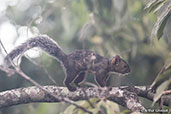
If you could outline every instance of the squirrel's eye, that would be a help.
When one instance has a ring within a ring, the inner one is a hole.
[[[126,64],[125,66],[124,64],[124,68],[127,68]]]

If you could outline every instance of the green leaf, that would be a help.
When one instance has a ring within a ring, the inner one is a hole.
[[[144,9],[148,11],[149,13],[152,12],[154,13],[160,9],[167,0],[154,0],[150,2],[149,2]]]
[[[97,105],[98,109],[101,109],[102,106],[106,111],[107,114],[120,114],[120,112],[119,105],[114,102],[107,100],[105,101],[104,100],[100,101]]]
[[[119,105],[114,102],[107,100],[106,103],[106,108],[107,114],[119,114],[120,112]]]
[[[166,17],[161,24],[157,32],[157,36],[158,40],[162,37],[163,33],[163,31],[168,20],[170,16],[170,12],[167,16],[166,14]]]
[[[163,91],[166,90],[169,85],[170,83],[171,85],[171,77],[170,79],[164,82],[157,88],[156,93],[154,96],[153,101],[152,107],[156,102],[157,102],[162,95]]]
[[[144,9],[147,9],[151,7],[153,3],[154,4],[157,0],[153,0],[149,2],[148,3],[145,7]]]
[[[156,9],[159,9],[162,5],[163,1],[158,1],[153,5],[151,6],[153,7],[150,7],[148,12],[151,13],[149,12],[153,12],[153,13],[157,11]]]
[[[168,69],[171,65],[171,58],[170,60],[171,56],[170,54],[167,60],[166,60],[164,65],[162,69],[161,68],[162,72],[161,70],[160,72],[155,79],[151,85],[152,88],[156,83],[162,79],[163,79],[170,76],[171,72],[171,70],[169,69]]]
[[[166,62],[168,63],[165,65],[165,69],[168,69],[171,65],[171,59],[168,59]]]
[[[166,70],[166,69],[168,66],[168,64],[167,64],[163,67],[165,67],[162,72],[164,73],[159,74],[155,79],[151,85],[151,88],[155,86],[160,80],[163,80],[170,76],[171,72],[171,69]],[[169,62],[169,64],[170,64],[170,63]]]
[[[76,110],[76,107],[73,105],[71,105],[67,107],[63,114],[75,114]]]
[[[167,20],[166,18],[168,18],[168,15],[170,15],[170,11],[171,11],[171,4],[168,5],[165,11],[162,12],[162,14],[158,17],[157,22],[155,24],[152,30],[152,33],[151,33],[151,38],[153,40],[155,36],[159,30],[160,26],[162,25],[163,22],[164,22],[164,19],[165,21]],[[161,27],[161,31],[163,27]],[[158,35],[161,36],[161,34]],[[166,20],[165,19],[166,19]],[[164,24],[163,25],[164,25]]]

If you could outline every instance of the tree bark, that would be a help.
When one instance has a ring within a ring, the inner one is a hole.
[[[73,101],[85,100],[88,98],[105,98],[109,100],[113,101],[125,107],[126,107],[132,111],[140,112],[146,109],[142,105],[140,101],[139,102],[138,96],[144,97],[151,100],[153,96],[150,94],[148,94],[144,91],[146,91],[144,87],[130,87],[133,89],[129,89],[131,88],[127,86],[126,87],[122,87],[102,88],[95,88],[91,87],[87,88],[79,88],[74,92],[70,92],[66,87],[48,86],[42,86],[43,88],[56,95],[56,97],[59,97],[59,100],[57,99],[52,98],[48,93],[39,88],[35,86],[31,86],[33,87],[22,88],[10,90],[2,92],[0,92],[0,108],[2,108],[20,104],[23,104],[37,102],[61,102],[61,99],[65,98],[69,99]],[[164,103],[165,105],[169,105],[171,98],[169,97],[166,99],[164,99]]]

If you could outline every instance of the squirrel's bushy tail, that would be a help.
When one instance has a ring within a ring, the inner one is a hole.
[[[13,59],[22,54],[26,51],[30,49],[35,47],[39,47],[40,48],[46,52],[50,55],[58,59],[62,62],[64,62],[66,58],[67,55],[65,54],[55,41],[50,38],[47,36],[42,35],[40,36],[39,36],[31,38],[24,43],[20,45],[13,50],[5,57],[4,64],[8,66],[12,65],[10,64]]]

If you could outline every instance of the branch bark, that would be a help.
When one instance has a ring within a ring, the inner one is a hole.
[[[116,102],[121,105],[126,107],[132,111],[140,112],[141,111],[145,110],[145,109],[141,104],[141,103],[138,99],[138,95],[123,88],[121,89],[117,87],[110,88],[110,91],[107,87],[107,89],[102,88],[80,88],[76,90],[78,91],[73,92],[67,91],[69,90],[65,87],[47,86],[43,86],[43,88],[56,95],[57,97],[62,98],[67,98],[74,101],[82,100],[86,100],[88,96],[88,98],[105,98],[112,101]],[[36,102],[62,102],[58,100],[53,98],[41,89],[35,86],[32,87],[22,88],[10,90],[2,92],[0,92],[0,108],[7,107],[14,105],[29,103]],[[85,92],[83,92],[83,89],[84,89]]]
[[[136,111],[139,112],[145,109],[141,104],[136,95],[136,94],[133,93],[125,90],[122,90],[116,87],[117,88],[111,88],[111,90],[102,88],[80,88],[76,90],[78,91],[73,92],[67,91],[69,90],[65,87],[47,86],[43,86],[44,89],[46,89],[60,98],[67,98],[74,101],[82,100],[86,100],[88,96],[88,98],[106,98],[109,100],[114,101],[123,106],[125,106],[132,111]],[[60,102],[60,101],[51,97],[45,92],[41,89],[35,86],[32,87],[15,89],[6,91],[0,93],[0,108],[7,107],[14,105],[29,103],[36,102]],[[85,92],[84,93],[82,89],[84,89]],[[85,94],[86,91],[86,96]]]
[[[142,106],[140,100],[139,102],[138,96],[139,96],[152,100],[154,95],[151,93],[149,93],[147,92],[145,87],[141,87],[133,86],[132,87],[128,86],[121,87],[103,88],[91,88],[93,87],[87,88],[78,88],[77,91],[73,92],[67,91],[69,90],[65,87],[47,86],[42,86],[43,88],[56,95],[57,97],[65,99],[69,99],[73,101],[85,100],[88,98],[105,98],[109,100],[113,101],[125,107],[126,107],[132,111],[140,112],[146,109]],[[2,108],[20,104],[23,104],[37,102],[61,102],[61,101],[52,97],[46,92],[39,88],[35,86],[31,86],[33,87],[22,88],[10,90],[2,92],[0,92],[0,108]],[[170,102],[171,104],[171,97],[165,96],[163,99],[164,105],[170,106],[169,105]]]

